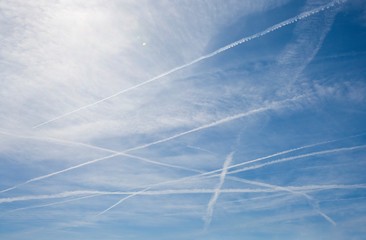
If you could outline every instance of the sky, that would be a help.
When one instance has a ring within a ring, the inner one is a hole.
[[[1,0],[0,6],[0,238],[10,240],[74,239],[107,240],[134,239],[206,239],[210,240],[263,239],[363,239],[366,233],[366,86],[366,2],[359,0],[187,0],[176,1],[158,0],[87,0]]]

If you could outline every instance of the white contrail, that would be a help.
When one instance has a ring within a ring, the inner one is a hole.
[[[0,198],[0,204],[5,203],[9,203],[23,201],[40,200],[61,198],[65,198],[74,196],[87,195],[131,195],[136,194],[136,192],[130,191],[70,191],[62,193],[45,195],[32,195],[16,197]],[[182,194],[211,194],[215,192],[215,189],[181,189],[177,190],[171,190],[149,191],[142,192],[141,195],[159,195]],[[246,193],[267,192],[272,192],[275,190],[263,189],[226,189],[222,192],[229,193]]]
[[[147,186],[143,189],[131,195],[120,200],[116,203],[102,212],[100,215],[108,211],[117,206],[126,200],[133,197],[141,194],[153,188],[154,187],[169,184],[180,182],[187,181],[197,178],[208,176],[209,178],[218,176],[219,174],[214,175],[210,175],[221,171],[223,170],[221,169],[211,171],[195,175],[168,181],[158,183]],[[363,134],[359,134],[348,137],[335,140],[327,141],[308,145],[288,150],[280,152],[270,155],[251,160],[243,163],[233,165],[228,167],[228,169],[234,168],[237,167],[251,163],[261,161],[277,156],[282,155],[304,149],[322,145],[329,143],[341,141],[347,139],[365,135],[365,133],[361,133]],[[231,173],[230,171],[229,174]]]
[[[262,185],[271,188],[267,189],[254,190],[257,192],[270,192],[285,191],[305,196],[308,200],[312,201],[312,198],[306,194],[298,193],[294,191],[313,191],[335,189],[366,189],[366,184],[344,185],[314,185],[310,186],[290,187],[284,187],[273,185],[263,183]],[[160,195],[157,193],[167,194],[163,191],[147,191],[156,186],[169,183],[176,182],[183,180],[183,178],[178,180],[165,182],[152,185],[140,191],[132,193],[125,197],[120,200],[97,215],[98,216],[102,215],[119,205],[128,199],[134,197],[138,195],[155,195]],[[236,190],[230,189],[222,189],[220,193],[243,193],[248,192],[248,189],[244,190],[234,189]],[[332,219],[322,212],[321,212],[319,208],[315,210],[328,221],[334,225],[336,224]],[[215,190],[209,190],[205,189],[198,193],[210,193],[209,191],[215,192]],[[186,194],[194,192],[187,192],[187,190],[178,190],[180,194],[184,193]],[[259,185],[260,183],[252,181],[247,182],[255,185]],[[174,193],[171,192],[171,194],[178,194],[178,192]],[[184,178],[186,180],[191,177]]]
[[[212,57],[239,45],[261,37],[286,26],[294,23],[298,21],[309,17],[315,14],[319,13],[346,1],[347,0],[336,0],[327,4],[302,13],[294,17],[281,22],[270,27],[262,31],[234,42],[216,50],[216,51],[200,57],[190,62],[172,69],[148,80],[135,85],[104,98],[92,103],[83,106],[61,115],[47,121],[41,123],[37,125],[33,126],[33,128],[37,128],[55,121],[77,112],[82,110],[96,105],[110,99],[140,87],[157,80],[168,75],[197,63],[201,61]]]
[[[79,168],[85,166],[109,159],[121,155],[125,155],[129,152],[137,150],[146,148],[154,145],[170,141],[185,135],[216,126],[238,119],[269,110],[278,108],[279,107],[283,107],[284,103],[294,101],[304,96],[298,96],[291,99],[287,99],[282,101],[274,102],[266,106],[255,109],[245,112],[238,114],[207,124],[172,136],[146,144],[145,144],[125,150],[122,152],[116,152],[110,155],[99,158],[94,159],[71,167],[58,171],[45,175],[31,179],[27,181],[11,187],[0,191],[0,194],[14,189],[29,183],[41,180],[47,178]],[[86,143],[81,145],[87,145]],[[161,165],[163,163],[158,163]],[[97,147],[95,148],[102,149]]]
[[[98,194],[97,192],[89,191],[67,191],[62,193],[43,195],[31,195],[16,197],[0,198],[0,204],[3,203],[9,203],[21,201],[39,200],[50,199],[61,198],[65,198],[75,196],[83,195]]]
[[[284,107],[285,104],[288,103],[294,102],[299,99],[304,97],[304,95],[300,95],[292,98],[281,101],[273,102],[269,104],[268,105],[244,112],[231,116],[222,119],[190,130],[159,140],[146,144],[131,148],[124,152],[128,152],[138,150],[152,146],[158,144],[170,141],[177,138],[193,133],[199,131],[213,127],[229,122],[245,117],[270,110],[275,110],[273,109]]]
[[[0,191],[0,193],[2,193],[10,191],[33,182],[39,181],[44,179],[58,175],[66,172],[86,166],[101,161],[113,158],[119,156],[124,155],[124,153],[121,153],[117,152],[117,153],[105,156],[106,157],[97,158],[93,160],[83,163],[70,167],[66,168],[62,170],[30,179],[24,182],[11,187]],[[158,165],[173,167],[179,169],[187,170],[188,171],[192,171],[192,169],[169,164],[159,163]],[[142,159],[140,160],[144,159],[144,161],[158,163],[158,162],[148,160],[146,159],[135,156],[132,158]],[[194,172],[198,172],[200,171],[196,171]]]
[[[224,183],[227,170],[228,167],[231,163],[235,152],[231,152],[226,158],[226,159],[223,165],[222,171],[220,175],[220,180],[215,190],[215,191],[210,200],[207,207],[206,215],[204,218],[205,224],[205,228],[206,230],[209,226],[212,220],[213,212],[214,207],[218,198],[220,194],[221,189]]]
[[[47,137],[27,136],[15,134],[0,130],[0,134],[18,138],[30,139],[34,139],[42,141],[53,142],[71,145],[83,146],[89,148],[115,153],[120,153],[118,152],[107,148],[99,147],[94,145],[83,143],[65,140],[54,138]],[[268,187],[273,189],[277,189],[289,192],[293,194],[302,195],[306,198],[319,213],[321,215],[329,221],[329,220],[330,218],[320,211],[319,206],[311,202],[315,202],[311,197],[304,193],[295,192],[283,187],[278,186],[259,182],[255,181],[251,181],[240,178],[232,177],[226,177],[232,180],[242,182],[253,185],[260,186]],[[147,159],[132,155],[126,154],[122,154],[125,156],[131,157],[155,164],[161,165],[174,168],[181,169],[198,173],[202,173],[202,171],[195,169],[182,167],[180,166],[168,164],[163,164]],[[285,151],[275,154],[274,154],[267,157],[272,157],[303,149],[308,148],[322,144],[330,143],[341,140],[338,139],[305,146]],[[50,206],[54,204],[47,204],[45,205],[41,205],[25,208],[15,209],[20,210],[33,208]],[[121,203],[120,201],[112,206],[101,213],[102,214],[109,210],[115,206]],[[359,134],[348,137],[344,138],[344,139],[357,137],[365,134]],[[129,196],[121,200],[123,201],[133,196]],[[72,201],[67,199],[66,201],[59,202],[62,203]],[[74,200],[73,201],[80,199],[87,198],[85,197],[81,197]],[[8,190],[16,189],[14,187],[7,189]],[[335,224],[333,220],[329,222]],[[96,196],[95,194],[91,196]]]
[[[189,145],[188,145],[185,147],[192,149],[197,150],[208,153],[212,154],[216,154],[215,153],[211,151],[200,147]]]
[[[111,155],[110,155],[92,160],[87,162],[76,165],[65,169],[48,174],[34,178],[31,179],[24,182],[11,187],[0,191],[0,193],[3,193],[12,190],[30,183],[38,181],[63,173],[67,172],[71,170],[75,169],[88,165],[101,161],[107,159],[121,155],[119,154],[113,154]]]
[[[339,148],[321,151],[305,154],[300,155],[291,157],[283,158],[265,163],[252,166],[243,168],[228,172],[228,174],[232,174],[245,171],[261,168],[266,166],[294,160],[313,156],[321,155],[339,152],[346,151],[350,151],[365,148],[366,146],[366,145],[358,145],[360,146],[349,147]],[[247,164],[247,162],[243,162],[245,163],[237,164],[237,166],[241,166]]]
[[[150,188],[147,188],[143,189],[147,191],[139,191],[129,195],[128,196],[121,199],[114,204],[109,207],[101,212],[96,215],[99,216],[100,216],[104,214],[114,208],[128,199],[134,197],[134,196],[143,194],[148,191],[146,190],[152,189]]]
[[[270,184],[261,182],[244,179],[240,178],[236,178],[236,181],[238,181],[249,184],[257,186],[260,186],[272,189],[273,190],[283,191],[288,192],[295,195],[299,195],[305,197],[308,201],[308,203],[312,206],[314,210],[329,222],[334,225],[336,225],[336,222],[331,218],[329,216],[322,212],[317,201],[307,194],[303,192],[299,191],[292,190],[291,188],[287,187]]]
[[[91,195],[90,195],[74,198],[66,200],[55,202],[49,203],[47,204],[37,205],[26,207],[18,208],[5,212],[8,213],[20,211],[32,209],[39,208],[47,207],[52,206],[58,205],[71,202],[78,201],[84,199],[90,198],[103,195],[104,194],[93,194]]]
[[[85,143],[72,141],[61,139],[50,137],[49,137],[27,136],[18,134],[10,133],[0,129],[0,134],[1,134],[17,138],[28,139],[36,140],[40,141],[53,142],[60,144],[63,144],[76,146],[80,146],[84,147],[98,150],[106,152],[113,153],[113,155],[108,155],[114,158],[114,154],[118,154],[122,156],[139,160],[156,165],[158,165],[171,168],[175,168],[188,171],[192,171],[192,169],[176,165],[154,161],[150,159],[125,153],[126,152],[121,152],[117,151],[107,148],[97,146]]]
[[[138,193],[131,191],[92,191],[70,191],[56,194],[44,195],[29,195],[25,196],[4,198],[0,198],[0,204],[4,203],[8,203],[24,201],[64,198],[75,196],[89,195],[132,195]],[[294,191],[316,191],[338,189],[366,189],[366,184],[355,184],[351,185],[320,185],[298,186],[289,186],[283,187]],[[146,191],[138,195],[150,196],[169,195],[199,194],[213,194],[217,189],[167,189],[169,190]],[[221,193],[231,194],[232,193],[269,193],[281,191],[279,189],[261,188],[231,188],[229,189],[221,189]]]

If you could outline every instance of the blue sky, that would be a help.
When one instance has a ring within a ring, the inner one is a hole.
[[[25,239],[212,239],[361,239],[365,236],[366,212],[366,126],[366,43],[366,4],[360,0],[324,0],[192,1],[130,1],[6,0],[0,2],[0,100],[0,238],[12,240]]]

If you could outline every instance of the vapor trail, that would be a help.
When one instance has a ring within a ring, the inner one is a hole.
[[[223,168],[199,174],[186,177],[168,181],[158,183],[149,185],[145,188],[129,196],[118,201],[118,202],[102,212],[102,214],[117,206],[121,203],[130,198],[141,194],[155,187],[174,183],[187,181],[198,178],[205,177],[205,176],[209,178],[218,176],[220,174],[214,174],[223,170],[221,169]],[[335,142],[354,137],[363,135],[365,134],[359,134],[354,136],[353,136],[336,140],[329,141],[308,145],[301,147],[284,151],[267,156],[255,159],[245,162],[237,164],[227,167],[229,169],[241,166],[255,162],[262,161],[266,159],[292,152],[311,147],[323,145],[327,143]],[[294,157],[284,158],[289,160],[292,159],[297,159],[316,155],[321,154],[331,153],[339,151],[343,151],[352,150],[359,148],[365,147],[365,145],[359,147],[343,148],[334,149],[325,151],[316,152],[308,154],[299,155]],[[232,171],[227,173],[228,174],[239,172],[237,169],[236,171]]]
[[[266,166],[294,160],[313,156],[321,155],[339,152],[345,151],[349,151],[361,149],[366,147],[366,145],[358,145],[360,146],[349,147],[339,148],[321,151],[305,154],[300,155],[291,157],[283,158],[265,163],[252,166],[239,169],[230,172],[227,174],[232,174],[245,171],[261,168]],[[235,167],[240,166],[247,164],[249,162],[245,162],[243,163],[235,165],[237,166]]]
[[[307,194],[303,192],[294,190],[289,187],[280,186],[261,182],[244,179],[240,178],[236,178],[236,181],[238,181],[249,184],[257,186],[260,186],[272,189],[273,190],[288,192],[295,195],[299,195],[305,197],[310,205],[312,206],[314,210],[326,220],[332,224],[336,226],[336,222],[331,218],[329,216],[322,212],[317,201],[313,198]]]
[[[92,191],[70,191],[56,194],[44,195],[29,195],[25,196],[4,198],[0,198],[0,204],[4,203],[8,203],[24,201],[39,200],[51,199],[62,198],[77,196],[88,195],[90,198],[90,195],[132,195],[138,193],[133,191]],[[290,186],[284,187],[293,191],[316,191],[336,189],[366,189],[366,184],[355,184],[351,185],[320,185],[298,186]],[[169,190],[146,191],[138,195],[150,196],[169,195],[199,194],[213,194],[217,189],[172,189],[174,190],[168,189]],[[228,189],[221,189],[221,193],[225,193],[229,194],[234,193],[267,193],[278,192],[280,189],[246,188],[232,188]]]
[[[36,125],[32,128],[37,128],[55,121],[87,108],[91,107],[110,99],[145,85],[160,79],[161,78],[188,67],[209,58],[242,44],[261,37],[286,26],[294,23],[298,21],[309,17],[315,14],[319,13],[344,2],[347,0],[336,0],[327,4],[302,13],[272,26],[262,31],[247,37],[245,37],[205,55],[198,58],[190,62],[174,68],[170,70],[152,78],[148,80],[115,93],[109,96],[89,104],[83,106],[49,120]]]
[[[62,201],[55,202],[46,204],[30,206],[30,207],[17,208],[9,211],[5,213],[7,213],[15,212],[19,211],[32,209],[53,206],[66,203],[77,201],[84,199],[90,198],[102,195],[103,194],[91,194],[93,195],[89,195],[75,198]]]
[[[217,169],[212,171],[202,173],[195,175],[163,182],[158,183],[147,186],[143,189],[138,192],[134,193],[133,196],[129,196],[128,198],[124,198],[120,200],[112,206],[102,212],[100,215],[119,205],[119,204],[123,202],[129,198],[139,195],[153,188],[154,187],[168,184],[186,181],[196,178],[198,178],[206,176],[210,177],[214,177],[218,176],[218,174],[214,175],[210,175],[221,171],[222,171],[222,167],[221,169]],[[326,141],[313,144],[306,145],[301,147],[291,149],[276,153],[263,157],[257,158],[243,163],[239,163],[228,167],[227,169],[229,169],[245,165],[251,163],[265,160],[273,157],[278,156],[308,148],[324,145],[328,143],[337,142],[341,141],[346,139],[353,138],[365,135],[365,133],[363,133],[359,134],[334,140]]]
[[[215,154],[215,153],[206,149],[200,147],[189,145],[188,145],[185,147],[192,149],[204,152],[211,154]]]
[[[245,117],[270,110],[274,110],[274,109],[283,107],[286,103],[289,103],[304,97],[303,95],[284,100],[271,103],[266,106],[261,107],[245,112],[230,116],[214,122],[186,131],[172,136],[146,144],[125,150],[125,152],[128,152],[142,149],[158,144],[170,141],[183,136],[196,132],[213,127],[229,122]]]
[[[207,229],[210,224],[212,220],[213,212],[214,207],[218,198],[220,194],[220,191],[224,183],[227,170],[228,167],[231,163],[235,152],[231,152],[226,158],[226,159],[223,165],[223,169],[220,175],[220,179],[219,183],[216,188],[215,191],[210,200],[207,207],[206,216],[204,217],[205,225],[205,229]]]
[[[187,131],[159,140],[153,142],[128,149],[121,152],[113,152],[113,154],[103,157],[94,159],[71,167],[42,176],[34,178],[22,183],[0,191],[0,194],[14,189],[32,182],[38,181],[47,178],[76,169],[92,164],[112,158],[121,155],[125,155],[129,152],[137,150],[146,148],[154,145],[170,141],[185,135],[216,126],[238,119],[269,110],[278,108],[283,106],[285,103],[294,101],[304,96],[299,96],[293,98],[271,103],[266,106],[255,109],[245,112],[228,117]],[[85,146],[88,144],[80,144]],[[94,147],[100,149],[100,147]],[[163,163],[158,163],[161,165]],[[169,165],[168,163],[164,165]]]
[[[150,159],[125,153],[126,152],[121,152],[117,151],[107,148],[97,146],[85,143],[66,140],[56,138],[48,137],[27,136],[18,134],[11,133],[4,131],[0,129],[0,134],[18,138],[29,139],[41,141],[52,142],[63,144],[76,146],[80,146],[93,149],[111,153],[113,153],[113,155],[108,155],[114,158],[114,154],[118,154],[129,158],[135,159],[156,165],[158,165],[171,168],[175,168],[188,171],[192,171],[192,169],[176,165],[154,161]]]
[[[0,130],[0,134],[18,138],[30,139],[34,139],[42,141],[54,142],[58,143],[74,145],[83,146],[88,148],[115,153],[120,153],[118,152],[107,148],[99,147],[94,145],[83,143],[65,140],[54,138],[46,137],[26,136],[18,134],[15,134]],[[326,141],[314,144],[304,146],[284,151],[261,158],[256,160],[261,160],[288,153],[296,151],[303,149],[343,140],[358,137],[366,134],[364,133],[359,134],[347,137],[341,139]],[[174,168],[181,169],[193,172],[204,174],[206,174],[201,171],[196,169],[182,167],[180,166],[168,164],[163,164],[147,159],[142,158],[134,155],[124,154],[124,156],[128,156],[156,164]],[[279,187],[277,186],[268,184],[264,185],[258,182],[246,180],[241,178],[231,177],[226,177],[228,178],[237,181],[252,184],[252,185],[272,187]],[[32,181],[30,179],[29,182],[17,185],[7,189],[0,191],[0,193],[12,190],[16,188],[24,185]],[[308,199],[310,198],[304,196]],[[212,175],[215,176],[217,175]]]
[[[20,187],[30,183],[38,181],[63,173],[67,172],[71,170],[75,169],[88,165],[101,161],[107,159],[121,155],[117,153],[115,154],[114,154],[99,158],[83,163],[67,168],[62,170],[58,171],[45,175],[34,178],[33,178],[22,183],[18,184],[14,186],[0,191],[0,193],[3,193]]]

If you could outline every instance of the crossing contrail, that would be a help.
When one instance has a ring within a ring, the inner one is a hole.
[[[291,157],[283,158],[264,163],[239,169],[228,172],[228,174],[232,174],[245,171],[261,168],[266,166],[294,160],[313,156],[328,154],[339,152],[356,150],[364,148],[366,148],[366,145],[360,145],[358,146],[350,147],[338,148],[327,150],[304,154]],[[246,164],[248,162],[243,162],[245,163],[237,164],[237,166],[241,166]]]
[[[60,143],[58,144],[63,144],[75,146],[80,146],[93,149],[102,151],[112,153],[111,158],[115,156],[114,154],[118,154],[126,157],[135,159],[156,165],[172,168],[181,169],[181,170],[192,171],[192,169],[172,164],[165,163],[156,161],[150,159],[121,152],[107,148],[97,146],[90,144],[79,142],[72,141],[61,139],[49,137],[28,136],[17,134],[7,132],[0,129],[0,134],[18,138],[29,139],[42,141]]]
[[[107,209],[103,211],[100,215],[104,213],[117,206],[126,200],[135,196],[142,194],[147,191],[157,186],[165,185],[179,182],[188,181],[193,179],[205,177],[205,176],[209,178],[218,176],[221,174],[214,174],[223,170],[222,168],[211,171],[199,174],[182,178],[172,180],[158,183],[149,185],[145,188],[135,193],[120,200]],[[263,157],[255,159],[245,162],[229,166],[227,169],[229,169],[241,166],[255,162],[262,161],[266,159],[284,154],[302,149],[318,146],[331,142],[341,141],[341,140],[353,137],[353,136],[337,140],[323,142],[309,145],[293,149],[288,150]],[[349,151],[359,149],[366,147],[366,144],[361,146],[352,147],[346,148],[339,148],[335,149],[316,152],[285,158],[279,160],[273,161],[276,163],[279,161],[288,161],[307,157],[312,156],[331,153],[343,151]],[[226,174],[231,174],[239,172],[244,169],[240,169],[238,170],[231,171]],[[261,165],[257,165],[254,167],[258,168],[269,164],[263,164]],[[357,137],[364,134],[358,134]],[[247,167],[244,171],[249,170]]]
[[[259,38],[279,29],[294,23],[298,21],[309,17],[315,14],[322,12],[339,4],[346,2],[346,0],[336,0],[327,4],[313,9],[302,13],[272,26],[262,31],[247,37],[245,37],[225,46],[214,51],[208,54],[202,56],[190,62],[174,68],[150,79],[115,93],[109,96],[94,102],[75,109],[71,111],[58,116],[34,126],[32,128],[37,128],[63,118],[72,114],[91,107],[115,97],[116,97],[125,93],[143,86],[150,83],[158,80],[166,76],[195,64],[209,58],[216,56],[216,55],[235,47],[242,44],[253,40]]]
[[[326,220],[332,224],[332,225],[336,225],[336,222],[330,217],[323,212],[322,212],[318,203],[318,202],[306,193],[305,192],[297,191],[294,190],[289,187],[280,186],[261,182],[249,180],[241,178],[237,178],[236,181],[237,181],[257,186],[260,186],[280,191],[288,192],[294,195],[299,195],[305,197],[305,198],[314,210]],[[226,177],[229,178],[231,177]]]
[[[218,120],[214,122],[177,134],[170,137],[165,138],[152,142],[128,149],[121,152],[117,152],[113,151],[113,153],[109,155],[91,160],[80,164],[76,165],[51,173],[41,176],[34,178],[6,189],[0,191],[2,193],[12,190],[24,185],[60,174],[92,164],[109,159],[122,155],[125,155],[129,152],[142,149],[158,144],[170,141],[177,138],[199,131],[213,127],[232,121],[255,114],[275,109],[282,107],[287,103],[292,102],[304,96],[300,95],[293,98],[275,102],[270,103],[265,106],[254,109]],[[101,149],[99,146],[95,148]],[[81,144],[85,146],[87,144]],[[161,165],[163,163],[158,163]],[[168,163],[164,165],[169,165]]]
[[[72,191],[64,192],[56,194],[42,195],[29,195],[17,197],[0,198],[0,204],[5,203],[20,202],[25,201],[64,198],[76,196],[91,197],[91,195],[130,195],[135,194],[138,192],[130,191],[94,191],[88,190],[86,191]],[[333,184],[335,185],[320,185],[298,186],[286,186],[285,188],[289,189],[293,191],[316,191],[338,189],[366,189],[366,184],[340,185]],[[150,196],[169,195],[199,194],[213,194],[217,189],[169,189],[167,190],[146,191],[138,195]],[[278,192],[280,189],[260,188],[229,188],[227,189],[221,189],[221,193],[267,193]]]
[[[18,208],[5,212],[8,213],[20,211],[32,209],[48,207],[62,204],[72,202],[81,200],[89,198],[91,198],[102,195],[104,194],[91,194],[93,195],[88,195],[80,197],[70,199],[56,202],[45,204],[31,206],[27,207]]]

